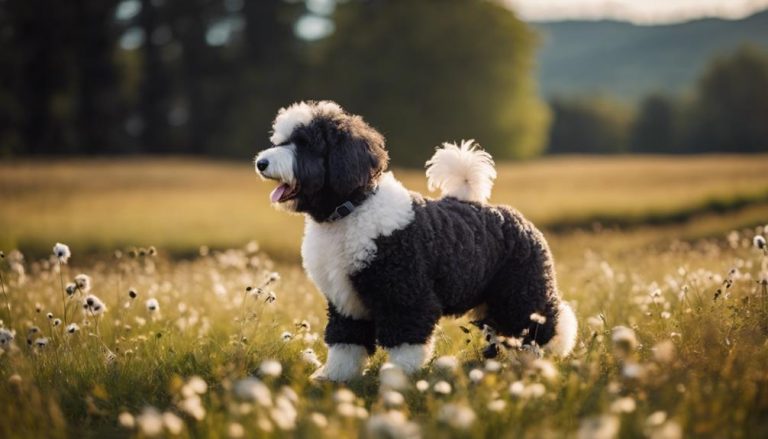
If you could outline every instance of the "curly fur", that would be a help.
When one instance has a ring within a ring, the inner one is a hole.
[[[347,114],[337,104],[325,101],[294,104],[277,114],[272,141],[281,143],[259,154],[265,156],[278,147],[290,148],[292,155],[280,155],[292,166],[298,194],[290,202],[291,209],[306,214],[305,236],[302,251],[305,270],[329,301],[325,342],[330,346],[328,362],[322,372],[329,379],[345,381],[358,373],[365,355],[373,353],[377,345],[387,348],[391,362],[412,373],[431,356],[430,340],[435,325],[442,315],[461,315],[473,310],[481,314],[479,325],[494,334],[517,337],[527,344],[536,343],[555,355],[567,355],[575,345],[577,322],[574,312],[559,298],[553,259],[544,236],[517,211],[509,207],[486,205],[496,174],[491,156],[469,141],[460,145],[444,144],[426,165],[430,186],[442,190],[442,199],[430,200],[407,190],[386,170],[388,159],[383,137],[358,116]],[[337,220],[331,214],[343,203],[350,203],[356,208],[347,216]],[[265,177],[285,181],[267,168],[258,171]],[[544,317],[543,323],[530,320],[533,313]]]

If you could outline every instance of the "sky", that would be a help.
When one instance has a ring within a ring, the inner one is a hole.
[[[631,22],[645,25],[664,24],[688,21],[699,18],[712,17],[735,19],[743,18],[768,7],[768,0],[503,0],[513,8],[524,21],[554,21],[574,19],[590,20],[611,19]]]

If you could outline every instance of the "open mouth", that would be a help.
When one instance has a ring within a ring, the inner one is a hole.
[[[286,183],[281,183],[270,193],[270,201],[273,203],[280,203],[288,201],[293,199],[297,196],[298,192],[298,186],[293,187]]]

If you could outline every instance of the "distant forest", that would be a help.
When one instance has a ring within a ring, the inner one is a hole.
[[[440,141],[475,138],[499,159],[525,159],[545,153],[588,152],[599,153],[630,152],[764,151],[767,147],[768,63],[762,49],[748,48],[721,56],[703,71],[692,96],[654,95],[642,100],[637,108],[607,96],[580,96],[577,92],[540,98],[536,82],[536,52],[544,37],[499,3],[477,0],[414,1],[376,0],[321,1],[279,0],[3,0],[0,9],[0,157],[32,155],[189,154],[247,158],[266,146],[271,122],[277,108],[302,99],[331,99],[362,115],[385,134],[397,165],[421,165]]]

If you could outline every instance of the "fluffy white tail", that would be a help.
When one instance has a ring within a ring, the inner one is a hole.
[[[568,355],[572,351],[576,344],[576,339],[578,327],[578,323],[575,315],[571,307],[566,302],[560,302],[558,309],[558,316],[555,331],[555,336],[544,346],[545,350],[550,352],[555,355],[563,357]]]
[[[482,149],[472,140],[461,141],[460,147],[454,143],[443,143],[442,147],[439,147],[431,159],[426,162],[426,173],[429,191],[433,191],[439,188],[444,197],[448,196],[467,201],[486,202],[490,196],[494,180],[497,175],[491,155]]]

